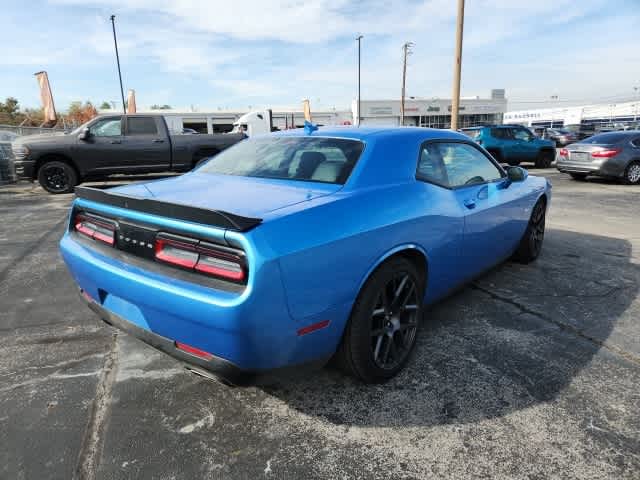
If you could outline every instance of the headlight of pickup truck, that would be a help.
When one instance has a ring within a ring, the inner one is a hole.
[[[12,152],[15,160],[21,160],[25,158],[29,155],[30,152],[28,148],[24,145],[20,144],[14,144],[16,143],[12,144]]]

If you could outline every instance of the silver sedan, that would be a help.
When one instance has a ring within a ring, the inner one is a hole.
[[[583,180],[589,175],[593,175],[620,179],[629,184],[640,184],[640,131],[622,131],[602,133],[590,137],[561,149],[556,165],[558,170],[570,174],[575,180]]]

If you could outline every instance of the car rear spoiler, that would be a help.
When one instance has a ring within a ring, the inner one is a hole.
[[[113,206],[137,211],[145,213],[208,225],[242,232],[252,229],[261,223],[262,219],[241,216],[222,211],[190,206],[182,204],[170,203],[152,199],[125,195],[89,187],[75,187],[75,193],[78,198]]]

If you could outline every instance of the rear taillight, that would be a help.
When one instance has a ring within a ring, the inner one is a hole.
[[[605,149],[601,150],[592,152],[592,157],[597,158],[610,158],[615,156],[620,153],[623,149]]]
[[[100,241],[109,245],[114,245],[115,241],[115,225],[106,220],[100,219],[82,214],[78,214],[75,218],[74,225],[75,231],[89,238]]]
[[[559,155],[563,157],[568,157],[569,153],[567,149],[563,148],[561,148],[559,152]]]
[[[160,261],[209,275],[222,278],[236,282],[246,281],[246,272],[244,256],[241,252],[212,244],[160,233],[156,239],[155,252],[155,258]]]

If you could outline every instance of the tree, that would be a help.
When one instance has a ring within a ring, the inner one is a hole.
[[[94,118],[97,114],[97,110],[90,101],[86,101],[84,104],[79,101],[75,101],[70,104],[67,115],[67,119],[70,123],[75,124],[82,124]]]
[[[100,106],[100,109],[103,110],[107,109],[111,109],[111,104],[109,102],[105,101],[104,100]]]
[[[161,105],[155,104],[150,107],[151,110],[167,110],[172,108],[170,105],[166,104]]]
[[[0,102],[0,123],[16,124],[19,117],[19,103],[17,99],[13,97],[7,97],[5,102]]]

